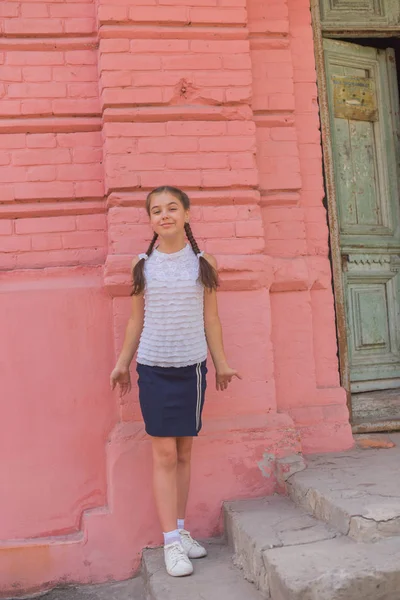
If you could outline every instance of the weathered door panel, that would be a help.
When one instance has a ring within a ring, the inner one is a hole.
[[[345,28],[352,31],[394,27],[400,23],[400,9],[398,0],[320,0],[321,20],[323,29],[328,30],[342,30]]]
[[[393,52],[325,39],[327,83],[331,118],[332,143],[346,308],[351,392],[359,392],[400,387],[400,337],[399,333],[400,281],[400,222],[398,176],[398,128],[398,97],[395,64]]]
[[[351,392],[357,392],[400,387],[400,342],[397,327],[399,320],[399,304],[400,300],[398,266],[391,261],[390,255],[364,254],[350,254],[346,263],[344,277],[346,296],[346,303],[350,365]]]

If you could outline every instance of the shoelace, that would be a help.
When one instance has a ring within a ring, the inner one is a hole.
[[[183,549],[179,546],[178,545],[174,545],[170,550],[169,548],[169,554],[174,567],[181,559],[186,557],[186,556]]]
[[[191,533],[186,532],[185,533],[181,533],[181,535],[187,538],[189,542],[197,547],[200,547],[200,544],[195,540],[194,540],[190,534]]]

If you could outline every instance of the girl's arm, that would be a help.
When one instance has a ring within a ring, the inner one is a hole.
[[[132,310],[127,325],[123,345],[116,366],[123,368],[129,368],[131,362],[137,350],[142,332],[144,319],[144,303],[143,296],[132,296]]]
[[[205,330],[207,342],[216,371],[216,385],[217,389],[222,391],[227,388],[233,377],[241,378],[237,371],[229,367],[225,354],[223,343],[222,329],[218,311],[217,294],[215,290],[205,290],[204,299],[204,316]],[[205,254],[204,256],[213,267],[217,270],[217,263],[215,258],[211,255]]]
[[[132,296],[132,307],[131,312],[126,329],[123,345],[115,367],[110,376],[110,385],[113,390],[118,382],[120,387],[121,397],[131,390],[131,385],[129,369],[132,360],[137,350],[143,328],[144,320],[144,296],[142,294],[137,296]],[[134,267],[138,259],[134,259],[132,267]]]

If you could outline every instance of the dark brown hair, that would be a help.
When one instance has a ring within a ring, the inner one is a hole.
[[[219,285],[217,272],[203,255],[199,259],[199,278],[204,287],[210,291],[216,289]],[[190,210],[190,201],[188,195],[178,188],[170,186],[161,186],[151,191],[146,198],[146,211],[150,217],[150,206],[152,197],[158,194],[167,193],[179,200],[185,210]],[[134,267],[133,272],[133,286],[132,295],[139,295],[144,291],[145,285],[145,277],[144,273],[145,259],[141,258]],[[197,255],[201,252],[194,237],[189,223],[185,223],[185,229],[186,235],[193,251]],[[155,233],[146,252],[148,257],[152,254],[158,235]]]

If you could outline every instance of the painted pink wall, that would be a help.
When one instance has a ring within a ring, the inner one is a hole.
[[[151,234],[142,205],[146,191],[165,182],[186,188],[193,200],[193,228],[202,248],[217,255],[222,277],[220,303],[229,360],[242,371],[243,379],[219,397],[213,390],[213,369],[210,374],[204,429],[195,446],[193,487],[188,518],[195,535],[208,536],[221,532],[221,505],[224,500],[272,493],[281,488],[282,458],[303,453],[347,449],[352,443],[344,391],[340,388],[323,188],[312,35],[308,0],[157,0],[118,0],[39,2],[5,0],[0,7],[0,30],[6,34],[0,43],[0,359],[3,401],[0,428],[0,479],[7,484],[0,498],[0,597],[17,596],[67,582],[91,582],[127,578],[138,570],[142,546],[161,543],[151,492],[149,442],[142,428],[136,388],[122,401],[108,390],[108,377],[121,344],[129,308],[129,267],[132,255],[144,249]]]

